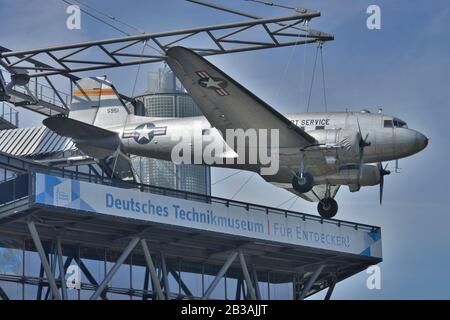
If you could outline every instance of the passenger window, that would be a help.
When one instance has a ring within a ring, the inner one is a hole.
[[[384,120],[384,127],[387,128],[392,128],[393,126],[393,121],[391,120]]]

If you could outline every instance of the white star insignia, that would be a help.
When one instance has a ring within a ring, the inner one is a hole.
[[[221,89],[223,88],[219,85],[223,83],[223,81],[221,80],[217,81],[210,77],[206,80],[202,80],[202,83],[207,87],[205,88],[210,88]]]
[[[148,128],[148,125],[145,125],[140,131],[140,132],[139,136],[137,140],[140,141],[145,138],[146,139],[148,139],[148,135],[150,131],[151,133],[151,129]]]

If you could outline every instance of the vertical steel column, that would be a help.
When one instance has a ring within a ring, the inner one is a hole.
[[[145,270],[144,282],[143,289],[143,293],[142,300],[148,300],[148,294],[147,294],[149,287],[149,279],[150,275],[149,274],[149,270],[148,265]],[[154,295],[152,293],[152,299],[154,299]],[[152,287],[153,289],[153,284]]]
[[[220,270],[202,298],[202,300],[206,300],[209,298],[213,291],[216,287],[221,279],[234,261],[238,255],[238,251],[233,251],[228,258],[225,263]]]
[[[258,300],[262,300],[261,293],[259,286],[259,283],[256,270],[254,266],[253,265],[252,270],[253,280],[255,288],[256,296]]]
[[[300,300],[304,299],[311,288],[319,276],[323,269],[324,269],[325,265],[320,265],[317,270],[313,273],[310,279],[309,279],[300,296],[299,299]]]
[[[254,287],[253,286],[250,276],[245,260],[244,256],[242,252],[239,252],[239,257],[245,281],[247,286],[247,290],[250,296],[250,299],[253,300],[257,300]]]
[[[50,255],[51,272],[55,277],[55,283],[56,281],[56,265],[57,261],[56,254],[56,245],[53,241],[52,243]],[[45,300],[49,300],[47,299],[53,300],[53,296],[51,291],[48,289],[46,293]]]
[[[120,256],[116,263],[110,271],[94,293],[91,297],[90,300],[97,300],[97,299],[102,293],[115,274],[126,259],[135,247],[141,238],[137,237],[132,239]]]
[[[27,223],[28,227],[35,246],[38,252],[40,259],[48,280],[54,298],[61,301],[61,297],[59,293],[53,273],[51,272],[51,268],[48,261],[46,256],[35,225],[33,221],[29,220]]]
[[[240,276],[237,281],[236,290],[235,300],[241,300],[242,282],[242,280]]]
[[[155,288],[157,295],[158,299],[160,300],[164,300],[164,298],[156,270],[155,266],[152,259],[145,239],[141,239],[141,245],[143,249],[144,255],[151,277],[153,285],[153,288]]]
[[[170,289],[169,285],[167,268],[166,261],[163,253],[161,251],[160,255],[161,261],[162,274],[163,280],[162,278],[164,285],[164,289],[166,300],[169,300],[170,298]]]
[[[68,299],[66,283],[65,276],[65,268],[64,268],[62,251],[61,238],[57,236],[57,245],[58,263],[59,267],[60,277],[62,292],[62,297],[63,301]]]
[[[179,285],[180,290],[182,290],[187,296],[192,297],[193,295],[187,286],[181,278],[180,274],[176,272],[176,270],[170,267],[169,268],[169,272],[175,279]],[[180,291],[179,294],[181,295]]]

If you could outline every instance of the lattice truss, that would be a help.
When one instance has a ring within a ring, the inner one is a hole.
[[[26,78],[43,77],[54,75],[67,75],[79,72],[157,62],[164,61],[166,51],[173,46],[184,46],[204,56],[256,50],[327,41],[334,40],[332,35],[310,29],[308,25],[313,18],[320,16],[320,12],[308,9],[304,9],[296,15],[265,19],[254,19],[241,22],[224,24],[158,33],[147,33],[139,35],[105,40],[88,42],[15,52],[6,50],[0,50],[0,64],[8,71],[15,74],[27,74]]]

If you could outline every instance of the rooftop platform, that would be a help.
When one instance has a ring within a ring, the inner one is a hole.
[[[381,230],[377,227],[344,221],[323,219],[317,216],[213,197],[150,186],[119,182],[105,178],[73,172],[47,169],[41,167],[0,185],[0,236],[21,240],[33,238],[34,246],[30,249],[39,251],[39,240],[43,245],[44,249],[57,239],[63,244],[64,257],[74,257],[80,246],[88,249],[83,251],[83,258],[94,259],[99,249],[106,248],[126,255],[124,259],[133,251],[133,264],[151,267],[145,253],[148,249],[151,257],[163,253],[167,265],[179,272],[202,273],[214,276],[219,280],[226,273],[226,277],[244,280],[248,288],[254,287],[254,298],[258,297],[257,282],[286,283],[291,281],[294,285],[294,297],[302,299],[326,288],[333,288],[335,284],[381,261]],[[94,298],[101,296],[111,279],[106,277],[104,287],[99,284],[93,286]],[[208,298],[215,286],[201,296],[193,296],[185,290],[181,298]],[[153,287],[149,294],[158,294],[158,287]],[[55,280],[56,285],[60,290],[61,282]],[[252,289],[246,293],[251,297]]]

